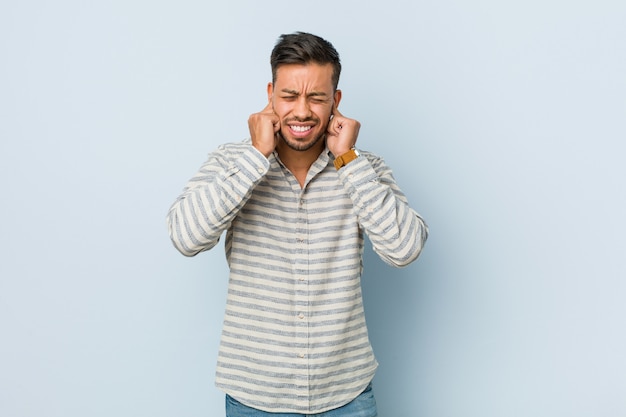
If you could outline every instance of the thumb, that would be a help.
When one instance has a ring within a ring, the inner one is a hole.
[[[336,105],[334,105],[332,110],[332,114],[333,118],[338,117],[344,117],[339,111]]]
[[[265,107],[261,112],[262,113],[273,113],[273,106],[271,101],[268,101],[268,103]]]

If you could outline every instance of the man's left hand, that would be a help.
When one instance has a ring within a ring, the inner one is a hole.
[[[328,149],[332,152],[335,157],[341,156],[346,153],[355,146],[360,128],[360,123],[356,120],[347,118],[342,115],[335,106],[333,109],[332,117],[328,125],[326,141]]]

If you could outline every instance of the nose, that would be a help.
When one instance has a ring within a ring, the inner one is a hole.
[[[294,116],[301,120],[303,120],[311,116],[311,112],[310,107],[308,101],[305,97],[299,97],[294,106],[293,111]]]

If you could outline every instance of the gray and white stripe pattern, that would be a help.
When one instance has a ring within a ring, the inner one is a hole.
[[[326,150],[311,167],[303,189],[274,154],[265,159],[248,141],[224,145],[214,152],[187,185],[168,213],[168,225],[171,239],[178,250],[186,256],[193,256],[216,245],[222,234],[226,230],[225,248],[230,271],[226,309],[217,364],[216,385],[234,398],[251,407],[271,412],[318,413],[344,405],[357,396],[370,382],[377,366],[368,337],[363,308],[360,281],[362,269],[363,232],[367,233],[377,254],[390,265],[405,266],[417,258],[427,237],[427,228],[423,221],[408,205],[405,197],[396,184],[389,169],[381,159],[367,152],[338,171],[334,168],[330,153]]]

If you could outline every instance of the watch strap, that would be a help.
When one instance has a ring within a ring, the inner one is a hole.
[[[359,155],[359,154],[357,150],[353,148],[347,152],[335,158],[334,163],[335,168],[338,170],[349,163],[350,162],[356,159]]]

